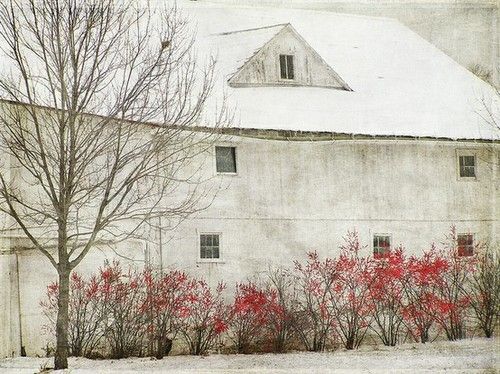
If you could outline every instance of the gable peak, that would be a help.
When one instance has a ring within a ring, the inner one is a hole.
[[[276,33],[253,54],[227,82],[232,87],[284,86],[317,87],[353,91],[347,84],[333,69],[307,42],[295,29],[290,23],[285,23],[256,28],[233,31],[225,35],[247,32],[252,32],[266,29],[277,28]]]

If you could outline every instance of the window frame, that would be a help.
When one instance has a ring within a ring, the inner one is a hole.
[[[197,232],[197,262],[200,263],[224,263],[223,256],[222,233],[220,232],[208,231]],[[219,245],[219,257],[217,258],[202,258],[201,255],[201,236],[203,235],[218,235]]]
[[[457,233],[457,256],[461,258],[465,258],[472,257],[475,255],[474,247],[475,249],[475,234],[470,232],[460,232],[462,233]],[[471,247],[470,255],[468,251],[467,254],[460,254],[459,243],[459,237],[461,236],[468,236],[472,237],[472,242],[470,245],[466,243],[465,248],[466,251],[469,246]]]
[[[295,81],[296,74],[295,73],[295,65],[296,67],[295,60],[295,56],[296,55],[292,54],[279,53],[278,58],[278,71],[280,80],[289,82],[291,81]],[[281,60],[283,55],[284,56],[286,77],[282,77],[282,65]],[[289,78],[290,74],[288,58],[291,58],[292,63],[291,64],[291,68],[292,68],[291,72],[292,78]]]
[[[472,150],[466,149],[457,149],[456,154],[456,162],[457,176],[457,180],[462,181],[474,181],[478,180],[478,161],[477,152]],[[461,170],[460,161],[462,157],[468,157],[466,156],[470,156],[474,157],[474,176],[461,176]]]
[[[237,176],[238,174],[239,167],[238,158],[238,150],[236,145],[228,144],[216,144],[214,147],[214,156],[213,158],[215,174],[218,175],[222,175]],[[222,148],[234,148],[234,162],[236,170],[236,172],[230,172],[218,171],[217,168],[217,147]]]
[[[384,258],[386,254],[391,252],[393,247],[392,246],[393,241],[392,239],[392,235],[388,233],[374,233],[372,236],[372,241],[371,239],[372,247],[372,255],[374,259],[382,259]],[[375,248],[376,248],[374,244],[375,237],[388,237],[389,239],[389,247],[388,252],[383,254],[375,253]]]

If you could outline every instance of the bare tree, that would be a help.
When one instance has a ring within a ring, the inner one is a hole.
[[[0,138],[3,163],[0,167],[0,211],[10,217],[12,222],[50,262],[58,273],[59,290],[56,338],[55,369],[66,368],[68,351],[68,298],[70,273],[98,243],[109,243],[140,235],[145,223],[161,216],[172,225],[202,208],[205,188],[199,187],[204,178],[195,161],[205,153],[219,130],[230,118],[222,103],[209,126],[198,132],[214,82],[214,60],[209,57],[203,66],[196,63],[193,31],[176,8],[161,9],[138,5],[133,1],[95,0],[26,1],[8,0],[0,4],[0,44],[9,61],[0,77],[0,96],[5,99],[0,104]]]
[[[500,89],[492,86],[493,94],[487,97],[481,96],[479,100],[479,110],[476,111],[476,114],[492,129],[494,141],[500,139]]]

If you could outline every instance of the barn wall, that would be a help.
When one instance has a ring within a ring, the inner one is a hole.
[[[270,264],[292,266],[293,259],[303,259],[307,251],[315,250],[324,256],[336,256],[348,230],[358,230],[367,255],[372,253],[372,239],[374,233],[391,234],[393,245],[403,244],[408,253],[420,253],[434,242],[441,242],[453,223],[459,232],[472,232],[480,240],[495,240],[497,235],[496,221],[498,180],[493,181],[498,164],[491,163],[498,155],[498,146],[495,151],[480,144],[451,142],[383,141],[291,142],[234,138],[233,144],[237,147],[238,174],[234,176],[222,176],[225,187],[219,194],[214,204],[197,218],[187,221],[163,246],[165,264],[190,269],[209,278],[214,285],[220,278],[232,285],[239,279],[267,269]],[[198,263],[198,238],[200,232],[216,232],[221,234],[223,263]],[[459,180],[457,169],[457,150],[470,150],[476,153],[479,162],[477,180],[470,181]]]
[[[2,332],[0,335],[0,357],[5,357],[10,356],[10,344],[11,340],[10,333],[10,283],[10,268],[9,255],[2,255],[0,257],[0,283],[2,286],[0,289],[0,331]]]
[[[220,141],[221,145],[236,145],[238,175],[216,175],[214,163],[208,162],[204,172],[214,177],[213,184],[222,186],[213,204],[197,216],[186,221],[173,232],[163,232],[161,246],[158,234],[152,235],[150,243],[139,241],[122,243],[116,247],[96,249],[83,261],[77,270],[85,275],[94,272],[107,259],[119,258],[122,263],[142,266],[147,256],[156,264],[162,259],[164,268],[180,268],[207,279],[214,286],[220,279],[228,284],[228,292],[232,292],[235,282],[267,270],[269,266],[293,266],[293,259],[303,260],[307,251],[316,250],[323,256],[336,256],[347,230],[358,229],[367,255],[372,252],[371,241],[374,233],[391,234],[393,244],[403,244],[409,253],[419,253],[435,241],[440,242],[452,224],[456,224],[458,231],[475,233],[478,239],[497,239],[498,183],[496,176],[498,165],[491,162],[498,154],[498,144],[494,151],[484,144],[435,141],[402,141],[390,140],[297,142],[233,137]],[[42,355],[48,339],[42,328],[46,322],[39,305],[48,284],[57,278],[47,259],[31,249],[19,253],[20,292],[22,339],[28,355]],[[221,234],[222,261],[215,263],[198,262],[199,233],[216,232]],[[457,149],[475,151],[479,161],[477,181],[464,181],[457,178]],[[2,334],[0,342],[14,341],[15,337]],[[0,256],[0,266],[5,266],[4,256]],[[2,325],[6,323],[3,317],[5,308],[2,303]]]
[[[11,241],[8,234],[11,222],[8,216],[0,212],[0,358],[5,357],[16,356],[20,354],[21,346],[19,328],[19,313],[17,299],[18,292],[17,263],[16,254],[11,251]],[[0,158],[0,170],[3,176],[8,180],[11,176],[10,167],[10,158],[3,155]]]
[[[18,261],[16,254],[9,251],[1,251],[1,249],[6,249],[10,240],[0,240],[0,332],[0,357],[9,357],[21,355],[21,349],[22,343],[20,331],[21,331],[19,315],[19,305],[18,301],[19,289],[19,284],[17,275]]]

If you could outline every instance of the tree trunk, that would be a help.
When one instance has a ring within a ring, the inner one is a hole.
[[[348,350],[353,350],[355,347],[355,338],[353,333],[351,333],[347,338],[345,344],[345,348]]]
[[[54,360],[54,364],[55,370],[65,369],[68,368],[68,337],[69,315],[69,284],[70,270],[64,269],[59,269],[59,285],[58,308],[56,327],[56,350]]]
[[[425,343],[428,342],[429,338],[429,330],[428,328],[424,328],[420,333],[420,335],[421,343]]]

